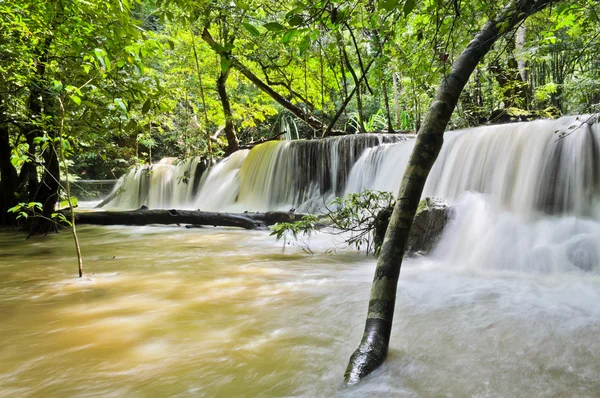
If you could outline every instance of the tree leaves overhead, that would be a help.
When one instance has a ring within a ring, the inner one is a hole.
[[[260,36],[260,32],[256,27],[249,23],[245,22],[242,24],[244,27],[251,35],[255,37],[259,37]]]
[[[386,11],[390,11],[394,10],[397,6],[399,4],[400,0],[380,0],[379,3],[379,7],[382,9]]]
[[[285,27],[279,23],[277,22],[268,22],[263,25],[268,31],[275,32],[280,32],[286,29],[285,28]]]
[[[416,0],[405,0],[405,2],[403,8],[403,12],[405,17],[409,15],[414,9],[416,5]]]
[[[298,34],[298,30],[294,29],[289,29],[291,30],[287,30],[282,37],[282,42],[285,44],[289,42]]]
[[[267,138],[290,125],[291,115],[236,69],[236,60],[292,104],[323,121],[324,128],[340,113],[333,130],[352,132],[364,126],[373,129],[391,124],[394,129],[415,130],[443,74],[448,72],[455,57],[465,48],[473,34],[502,4],[495,2],[475,2],[444,0],[275,1],[142,0],[107,2],[17,0],[0,3],[4,35],[1,40],[0,85],[3,122],[9,129],[14,163],[18,171],[28,159],[25,132],[28,127],[52,133],[58,119],[58,98],[65,106],[65,129],[78,170],[94,176],[111,178],[123,172],[129,165],[165,156],[207,155],[207,132],[213,137],[226,121],[215,82],[222,73],[228,73],[226,87],[231,103],[233,123],[242,144]],[[524,44],[515,46],[515,32],[507,32],[491,52],[468,85],[451,122],[454,128],[486,123],[492,115],[509,109],[549,116],[564,113],[593,112],[600,101],[600,68],[596,60],[600,45],[598,2],[561,1],[553,10],[536,15],[525,24]],[[46,102],[42,113],[31,118],[30,95],[40,88]],[[322,135],[296,117],[298,137],[313,138]],[[222,154],[226,139],[219,133],[212,143],[215,156]],[[201,37],[206,28],[216,40],[215,48],[208,47]],[[48,60],[43,77],[38,75],[37,67],[44,53]],[[44,161],[39,146],[32,157],[42,165]]]

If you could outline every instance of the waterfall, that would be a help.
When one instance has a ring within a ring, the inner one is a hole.
[[[600,133],[596,119],[588,116],[572,116],[559,119],[481,127],[447,132],[442,150],[432,169],[424,190],[424,196],[434,195],[444,198],[456,208],[455,215],[430,258],[464,268],[543,272],[600,271],[600,265],[600,184]],[[318,212],[334,197],[367,189],[397,192],[414,144],[414,136],[382,135],[352,135],[321,140],[274,141],[261,144],[250,150],[239,151],[205,171],[207,165],[195,159],[178,165],[172,158],[155,165],[134,169],[117,184],[114,198],[106,207],[135,208],[144,205],[154,208],[190,208],[215,211],[256,211],[296,209],[303,212]]]
[[[207,162],[198,158],[192,158],[179,164],[175,158],[164,158],[157,164],[133,168],[129,173],[120,178],[110,196],[112,199],[103,207],[125,209],[134,209],[144,206],[151,208],[185,207],[193,199],[199,187],[202,175],[208,167]]]
[[[153,166],[134,169],[116,185],[117,195],[106,207],[133,208],[145,205],[151,208],[198,208],[203,210],[242,211],[286,210],[293,208],[303,211],[317,211],[338,195],[370,189],[397,192],[405,168],[414,144],[414,136],[369,134],[337,137],[320,140],[271,141],[257,146],[250,150],[238,151],[205,172],[206,164],[195,159],[176,165],[173,159],[166,159]],[[584,116],[572,116],[559,119],[481,127],[447,132],[443,148],[429,176],[423,195],[434,195],[453,201],[465,192],[477,192],[487,195],[494,206],[520,214],[569,214],[591,217],[599,210],[600,172],[599,133],[596,121]],[[556,131],[568,132],[564,137]]]
[[[597,123],[589,123],[585,115],[558,119],[490,126],[447,132],[442,150],[431,171],[424,192],[424,196],[435,195],[451,201],[465,192],[479,192],[487,195],[494,204],[501,208],[522,214],[533,214],[541,212],[552,214],[569,213],[584,216],[592,216],[599,210],[600,188],[600,159],[599,144],[600,134]],[[359,192],[365,189],[383,190],[397,192],[400,186],[401,178],[414,144],[413,140],[404,142],[367,149],[351,171],[346,192]],[[556,132],[568,132],[564,136]]]
[[[110,208],[133,209],[145,205],[151,208],[192,208],[210,211],[263,211],[296,208],[302,211],[313,211],[320,208],[335,196],[343,194],[351,169],[366,149],[388,143],[408,141],[410,136],[378,134],[367,134],[336,137],[318,140],[272,141],[258,145],[251,150],[238,151],[206,171],[205,164],[195,159],[176,166],[173,159],[166,159],[155,165],[132,170],[116,184],[114,198],[104,206]],[[199,180],[198,184],[190,184],[191,180]]]

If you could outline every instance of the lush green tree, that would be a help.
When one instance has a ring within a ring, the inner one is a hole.
[[[344,378],[348,384],[355,384],[382,364],[387,355],[395,306],[397,285],[401,266],[410,231],[428,174],[440,151],[443,143],[443,136],[463,90],[480,61],[487,55],[496,41],[502,36],[512,31],[529,16],[551,5],[552,0],[518,0],[510,3],[482,27],[453,63],[447,74],[443,77],[417,136],[414,148],[403,176],[401,185],[380,252],[372,286],[368,312],[363,337],[359,346],[351,356]]]
[[[260,0],[226,2],[178,0],[111,0],[101,4],[76,0],[26,1],[1,2],[0,67],[0,222],[10,222],[6,210],[20,203],[45,203],[44,217],[49,216],[62,191],[57,146],[57,127],[64,122],[64,147],[73,175],[89,179],[118,178],[132,165],[154,162],[162,157],[218,157],[269,138],[316,138],[324,135],[385,130],[417,130],[422,124],[424,105],[431,101],[440,85],[439,76],[447,73],[482,21],[499,13],[500,5],[452,0],[355,0],[275,2]],[[593,111],[599,102],[600,75],[596,54],[599,48],[598,3],[592,0],[559,2],[549,11],[530,18],[514,33],[503,36],[479,63],[464,89],[448,126],[455,128],[520,118],[555,117],[560,114]],[[59,112],[59,99],[64,103],[64,113]]]

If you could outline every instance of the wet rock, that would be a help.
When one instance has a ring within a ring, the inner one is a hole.
[[[451,215],[451,208],[443,199],[435,197],[427,197],[421,201],[417,209],[407,244],[406,254],[410,256],[417,253],[425,254],[432,250],[438,242],[447,223]],[[389,221],[393,208],[391,208],[381,210],[376,219],[376,226],[374,235],[375,253],[377,256],[383,240]]]
[[[418,252],[426,253],[432,250],[438,242],[447,223],[451,214],[451,208],[443,199],[435,197],[427,197],[421,201],[417,210],[409,236],[408,240],[406,254],[412,255]]]
[[[593,239],[583,237],[569,244],[566,251],[569,261],[575,266],[586,272],[592,271],[597,265],[599,261],[599,256],[596,244]]]

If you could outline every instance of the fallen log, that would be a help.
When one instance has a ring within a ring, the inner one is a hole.
[[[239,213],[211,212],[196,210],[170,210],[146,209],[142,208],[137,210],[125,211],[109,211],[77,212],[74,217],[77,224],[105,225],[133,225],[140,226],[154,224],[188,224],[196,226],[212,226],[235,227],[247,229],[265,229],[269,226],[279,222],[288,222],[299,221],[304,214],[291,212]]]

